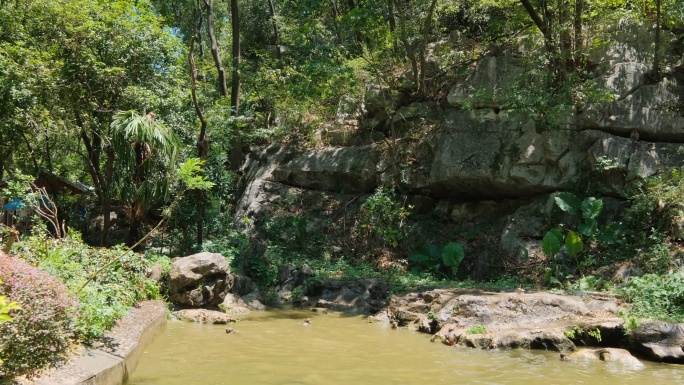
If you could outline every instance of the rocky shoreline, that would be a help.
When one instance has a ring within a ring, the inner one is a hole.
[[[684,364],[684,324],[650,322],[629,330],[620,314],[630,308],[618,296],[593,292],[527,292],[521,289],[510,292],[494,292],[475,289],[429,288],[393,295],[391,285],[383,280],[372,278],[352,280],[315,280],[302,287],[311,274],[309,267],[282,266],[279,270],[279,285],[276,289],[279,299],[291,301],[293,289],[306,287],[305,294],[290,303],[317,311],[324,309],[352,314],[368,314],[369,322],[388,322],[394,326],[432,334],[433,340],[452,345],[484,349],[539,349],[557,351],[564,360],[583,359],[595,359],[610,362],[620,362],[636,369],[641,364],[631,353],[652,361]],[[188,308],[174,312],[174,316],[187,321],[220,324],[237,321],[239,317],[253,310],[263,310],[258,289],[249,278],[231,273],[219,254],[202,253],[174,260],[170,284],[172,293],[176,293],[177,304]],[[222,311],[203,308],[219,303]],[[577,352],[578,348],[590,348],[594,350]]]

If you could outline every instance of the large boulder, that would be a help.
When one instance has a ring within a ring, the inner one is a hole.
[[[169,276],[169,297],[170,301],[177,304],[196,307],[218,305],[222,302],[232,285],[230,277],[230,269],[223,254],[205,252],[175,259],[172,263],[172,269]]]
[[[641,353],[656,361],[684,364],[684,323],[677,324],[662,322],[651,322],[639,326],[631,331],[629,336],[630,348],[634,351]]]

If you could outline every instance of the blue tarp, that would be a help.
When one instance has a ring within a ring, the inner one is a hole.
[[[20,210],[25,206],[23,202],[22,202],[20,198],[14,198],[3,206],[2,209],[4,211],[11,211]]]

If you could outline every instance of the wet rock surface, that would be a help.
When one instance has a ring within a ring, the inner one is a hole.
[[[545,293],[496,293],[477,290],[451,289],[436,289],[417,293],[412,293],[392,298],[390,305],[385,310],[386,316],[400,325],[435,335],[434,340],[439,340],[449,345],[456,344],[485,349],[516,348],[552,350],[566,352],[575,350],[576,344],[564,333],[574,328],[585,330],[604,330],[608,333],[621,327],[623,320],[616,316],[620,304],[614,300],[589,296],[565,295]]]
[[[661,362],[677,363],[684,364],[684,324],[678,324],[662,322],[653,322],[641,325],[631,331],[629,335],[630,348],[635,351],[640,353],[653,360]]]
[[[641,370],[645,366],[627,350],[615,348],[603,348],[601,349],[580,349],[568,355],[561,355],[561,359],[564,361],[574,362],[591,361],[602,361],[608,363],[618,364],[628,369],[635,370]]]

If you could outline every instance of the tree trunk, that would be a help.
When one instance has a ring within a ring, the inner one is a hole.
[[[197,21],[196,24],[196,34],[198,41],[199,53],[200,57],[204,57],[204,53],[202,37],[202,25],[203,21],[202,8],[200,2],[200,0],[196,0]]]
[[[573,55],[575,63],[575,67],[580,73],[583,67],[583,60],[582,56],[583,46],[582,30],[583,26],[583,19],[582,21],[583,12],[584,0],[576,0],[575,4],[574,27],[574,53]]]
[[[274,34],[275,44],[275,52],[277,60],[280,61],[282,58],[280,46],[280,34],[277,20],[277,16],[274,5],[273,0],[268,0],[268,3],[272,21]]]
[[[239,15],[238,0],[231,0],[231,14],[232,36],[232,63],[233,61],[232,71],[231,106],[233,110],[233,116],[237,116],[239,113],[239,98],[240,76],[240,26]]]
[[[142,237],[142,229],[144,213],[143,209],[139,203],[134,203],[131,208],[131,222],[130,224],[127,244],[130,248],[137,243]],[[139,251],[143,249],[143,245],[139,245],[133,249],[135,251]]]
[[[426,92],[425,76],[425,72],[427,67],[426,58],[426,50],[428,37],[431,29],[432,20],[437,1],[438,0],[432,0],[424,25],[421,38],[420,53],[420,77],[419,79],[420,83],[419,88],[422,92]]]
[[[418,65],[415,53],[413,47],[409,44],[406,29],[406,17],[404,5],[398,0],[393,0],[396,8],[398,12],[399,19],[400,35],[400,39],[405,48],[407,57],[408,57],[411,63],[412,69],[412,76],[414,84],[414,90],[419,91],[419,74]]]
[[[394,32],[396,28],[396,22],[394,14],[394,9],[393,0],[387,0],[388,14],[388,20],[390,28],[390,32]]]
[[[207,122],[201,110],[196,93],[196,83],[197,71],[194,58],[194,37],[190,43],[190,47],[188,57],[190,69],[190,79],[192,99],[196,114],[201,124],[201,128],[197,140],[198,157],[203,160],[206,160],[208,156],[209,146],[209,142],[206,136]],[[203,207],[204,195],[202,191],[198,189],[197,194],[197,208],[198,212],[196,245],[201,245],[203,242],[203,228],[204,212]]]
[[[112,178],[114,155],[110,146],[106,152],[105,169],[103,174],[101,163],[102,142],[101,138],[104,134],[100,131],[95,131],[87,129],[83,121],[79,112],[74,113],[76,122],[80,129],[80,138],[86,151],[83,155],[86,161],[89,173],[93,182],[103,218],[103,225],[100,237],[100,245],[104,247],[108,245],[108,237],[111,224],[110,211],[111,213],[111,194],[109,186]],[[87,134],[92,132],[92,138]]]
[[[239,112],[239,98],[240,76],[240,32],[239,15],[238,0],[231,0],[231,13],[232,35],[232,44],[233,42],[232,53],[233,58],[232,75],[231,104],[232,109],[231,116],[238,116]],[[231,141],[231,149],[229,155],[230,168],[234,171],[238,171],[242,163],[242,145],[239,135],[236,134]]]
[[[333,20],[334,28],[335,30],[338,43],[340,46],[343,42],[342,34],[338,23],[338,20],[340,16],[337,0],[331,0],[333,13]],[[393,0],[388,0],[391,1]]]
[[[522,5],[526,10],[528,14],[542,34],[546,37],[548,33],[547,34],[547,30],[545,21],[541,18],[536,10],[529,0],[520,0]]]
[[[656,0],[656,16],[655,39],[654,60],[653,62],[652,77],[655,82],[660,78],[660,52],[659,48],[660,44],[661,26],[661,0]]]
[[[213,7],[212,0],[205,0],[207,23],[207,29],[211,44],[211,50],[212,54],[218,74],[218,83],[220,95],[224,97],[228,95],[225,73],[220,54],[218,43],[216,37],[213,18]]]

